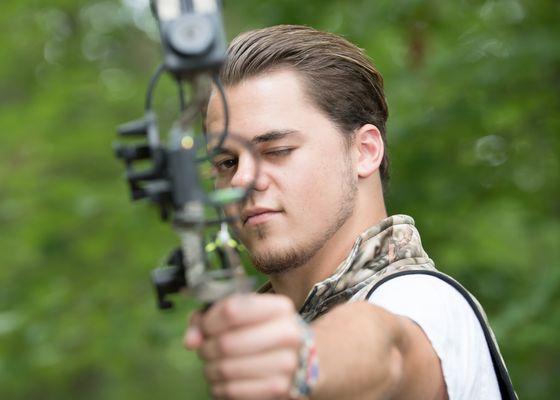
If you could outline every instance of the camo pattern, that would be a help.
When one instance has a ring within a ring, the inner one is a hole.
[[[323,314],[338,304],[346,302],[351,299],[358,293],[369,287],[382,278],[388,275],[402,270],[417,269],[435,270],[434,263],[422,248],[420,236],[411,217],[404,215],[394,215],[383,220],[378,224],[363,232],[357,239],[348,257],[341,263],[332,276],[314,286],[300,310],[302,317],[307,321],[311,321]]]

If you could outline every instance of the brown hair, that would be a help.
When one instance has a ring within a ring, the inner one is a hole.
[[[382,182],[385,187],[389,181],[388,161],[386,141],[386,123],[388,116],[388,109],[383,90],[383,79],[363,50],[341,37],[331,33],[319,31],[309,27],[293,25],[279,25],[271,27],[245,32],[236,37],[229,46],[226,62],[221,71],[220,77],[224,85],[232,86],[244,80],[272,70],[287,67],[299,72],[304,78],[307,93],[316,104],[339,128],[350,143],[356,129],[368,123],[374,124],[380,131],[385,147],[385,152],[379,169]]]

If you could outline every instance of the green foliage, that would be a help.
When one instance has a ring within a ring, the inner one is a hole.
[[[96,399],[207,398],[197,357],[180,349],[186,315],[195,305],[185,300],[172,315],[156,312],[147,273],[177,241],[168,226],[158,221],[155,210],[128,202],[121,166],[113,158],[111,148],[116,124],[140,116],[147,79],[161,58],[154,25],[142,1],[52,1],[47,4],[10,0],[2,2],[0,61],[0,253],[0,397],[7,399]],[[281,23],[300,23],[340,33],[366,49],[384,75],[391,116],[388,131],[393,176],[388,202],[390,212],[414,215],[428,250],[442,270],[453,274],[475,294],[486,308],[521,398],[550,399],[560,390],[557,333],[560,329],[560,184],[560,128],[558,91],[560,74],[559,3],[544,0],[410,1],[243,0],[226,2],[226,19],[229,36],[247,29]],[[165,83],[155,103],[170,121],[175,100],[171,83]]]

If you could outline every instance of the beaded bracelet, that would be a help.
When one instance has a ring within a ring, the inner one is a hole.
[[[302,342],[299,350],[298,359],[298,368],[294,375],[294,380],[290,392],[290,396],[294,399],[306,399],[311,394],[312,390],[318,379],[319,373],[319,365],[316,345],[313,331],[308,324],[298,315],[298,321],[302,329]]]

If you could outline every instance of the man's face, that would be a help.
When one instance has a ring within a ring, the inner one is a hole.
[[[321,250],[330,239],[336,240],[336,233],[352,213],[356,195],[357,176],[353,172],[353,167],[342,136],[336,126],[305,96],[299,74],[289,70],[281,70],[248,79],[226,90],[230,114],[230,132],[244,140],[252,143],[260,158],[258,178],[250,198],[240,207],[229,206],[226,210],[227,214],[241,217],[234,225],[234,229],[251,254],[253,262],[258,269],[267,274],[282,272],[302,265]],[[217,186],[222,187],[248,187],[255,174],[255,163],[249,151],[233,139],[228,139],[224,146],[225,152],[217,156],[214,161],[217,172]],[[214,92],[209,103],[207,115],[207,127],[209,132],[221,132],[224,123],[221,99]]]

